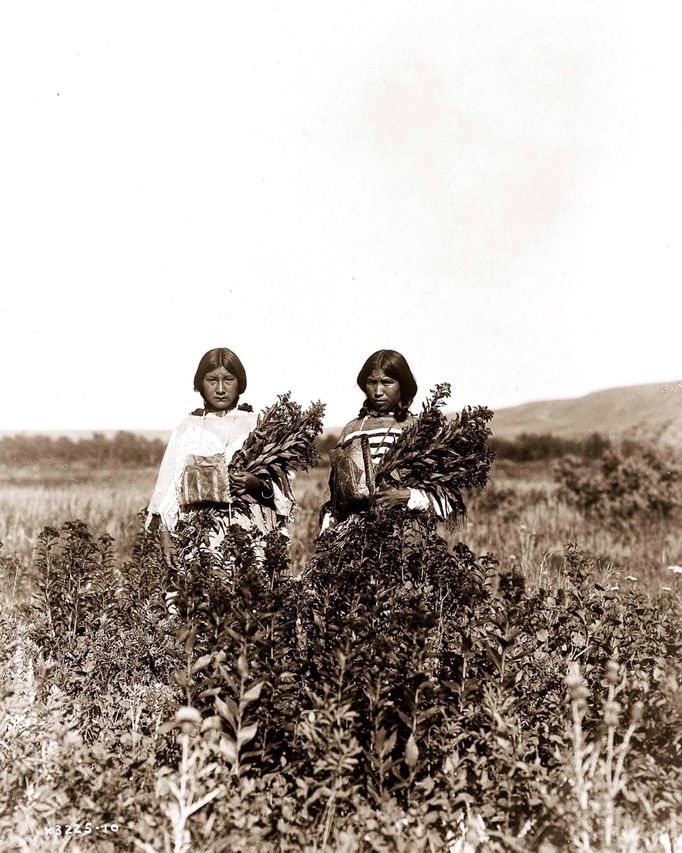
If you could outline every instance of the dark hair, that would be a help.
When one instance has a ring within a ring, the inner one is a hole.
[[[201,358],[194,377],[194,390],[202,394],[202,384],[205,377],[210,371],[223,367],[237,378],[239,396],[243,393],[247,386],[247,380],[245,370],[238,356],[228,348],[214,348],[205,353]]]
[[[367,379],[374,370],[379,370],[400,383],[401,397],[397,409],[394,413],[396,420],[401,421],[406,418],[409,407],[417,392],[417,384],[413,374],[406,360],[402,354],[394,350],[383,349],[375,352],[366,360],[357,377],[357,384],[365,394]],[[366,414],[368,410],[368,403],[366,399],[361,410],[361,414]]]

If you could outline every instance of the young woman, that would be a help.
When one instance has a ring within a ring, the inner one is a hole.
[[[366,397],[358,416],[343,428],[336,449],[330,454],[331,471],[328,491],[321,515],[321,532],[354,514],[367,509],[371,502],[386,507],[399,507],[415,511],[431,509],[442,515],[439,503],[424,490],[414,488],[373,490],[373,474],[375,468],[413,416],[408,412],[417,390],[417,384],[404,355],[394,350],[379,350],[367,358],[357,377],[357,384]]]
[[[178,520],[190,518],[193,508],[212,505],[217,511],[219,529],[212,532],[209,539],[211,547],[217,547],[231,523],[265,534],[276,527],[282,527],[293,507],[293,502],[275,482],[260,479],[250,474],[230,472],[230,460],[256,425],[257,418],[249,405],[238,405],[240,396],[246,388],[247,382],[245,370],[238,356],[227,347],[209,350],[201,359],[194,376],[194,389],[203,397],[203,406],[182,420],[171,435],[148,508],[147,527],[154,516],[159,516],[161,544],[167,564],[172,567],[174,563],[174,533]],[[230,498],[247,492],[253,499],[251,515],[235,512],[231,508]]]

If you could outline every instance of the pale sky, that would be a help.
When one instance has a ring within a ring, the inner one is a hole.
[[[212,346],[229,346],[241,356],[250,382],[244,398],[258,408],[288,389],[302,402],[320,398],[328,403],[328,426],[354,417],[362,397],[354,382],[365,357],[378,348],[399,348],[411,363],[423,394],[438,381],[453,383],[453,404],[511,405],[529,400],[579,395],[602,387],[682,379],[682,276],[679,4],[594,0],[480,0],[349,2],[28,2],[4,3],[0,15],[0,99],[3,123],[0,168],[2,429],[169,429],[200,400],[190,386],[199,357]]]

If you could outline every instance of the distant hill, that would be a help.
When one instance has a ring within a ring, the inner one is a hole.
[[[562,437],[583,438],[595,432],[614,438],[624,437],[643,438],[673,445],[682,445],[682,381],[622,387],[595,392],[579,398],[535,402],[497,410],[492,423],[493,434],[503,438],[511,439],[522,433],[551,434]]]
[[[668,444],[682,446],[682,381],[629,386],[598,391],[578,398],[539,401],[496,410],[492,424],[493,435],[510,440],[521,434],[551,434],[559,437],[582,439],[596,432],[611,438],[629,437],[653,440]],[[56,438],[63,436],[75,440],[92,437],[94,430],[54,430],[6,431],[0,430],[0,436],[43,434]],[[150,440],[157,439],[167,441],[170,434],[168,430],[130,429],[132,433]],[[108,439],[113,438],[117,430],[99,430]],[[337,434],[340,428],[328,428],[324,434]]]

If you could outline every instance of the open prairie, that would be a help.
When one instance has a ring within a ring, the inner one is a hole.
[[[619,569],[652,592],[676,582],[667,566],[682,564],[682,527],[668,522],[652,522],[616,531],[599,522],[588,521],[577,511],[558,498],[551,463],[516,464],[502,460],[494,466],[490,484],[484,492],[471,498],[467,517],[452,531],[441,531],[451,543],[461,538],[477,553],[492,552],[502,563],[519,564],[534,582],[562,557],[567,542],[576,542],[603,558],[604,572]],[[95,535],[110,534],[118,558],[129,559],[156,476],[156,468],[110,466],[103,468],[84,466],[43,468],[25,467],[0,469],[0,539],[7,554],[17,555],[23,567],[29,567],[39,532],[47,525],[58,526],[76,518],[87,523]],[[329,469],[323,465],[297,477],[293,485],[299,507],[291,528],[291,558],[295,569],[300,570],[313,549],[318,530],[318,517]]]
[[[0,469],[0,540],[3,544],[5,554],[16,556],[25,570],[29,567],[39,532],[46,526],[57,527],[70,520],[83,520],[96,536],[107,534],[114,538],[113,546],[120,561],[130,558],[134,542],[141,525],[141,519],[154,486],[157,468],[108,466],[104,468],[75,465],[67,467],[40,468],[33,466]],[[300,567],[311,552],[312,542],[317,533],[319,509],[328,473],[323,467],[299,476],[294,483],[299,509],[291,528],[291,556],[294,564]]]
[[[299,510],[290,528],[288,557],[270,556],[264,587],[248,569],[226,599],[219,586],[187,594],[186,625],[163,610],[164,569],[153,535],[142,535],[142,515],[155,480],[156,468],[87,465],[6,467],[0,473],[1,581],[0,845],[3,850],[288,851],[586,851],[680,850],[682,701],[681,692],[682,535],[676,506],[627,503],[627,493],[600,492],[604,510],[594,511],[596,473],[590,483],[591,510],[585,510],[586,483],[556,476],[554,462],[517,463],[500,460],[485,491],[470,497],[468,514],[453,528],[439,527],[427,549],[430,578],[407,580],[411,560],[406,557],[399,576],[377,576],[353,602],[344,598],[348,575],[362,573],[366,552],[386,544],[369,534],[343,562],[329,545],[320,548],[313,572],[304,573],[317,544],[318,516],[328,474],[324,465],[295,479]],[[451,671],[438,677],[429,661],[431,641],[449,649]],[[338,625],[321,603],[304,629],[306,596],[348,613]],[[347,697],[359,689],[369,703],[368,720],[357,720]],[[415,619],[431,595],[442,613],[435,626]],[[346,633],[348,645],[331,653],[328,639]],[[370,597],[382,607],[360,616]],[[323,642],[317,634],[323,619],[330,633]],[[298,629],[285,620],[298,608]]]

